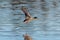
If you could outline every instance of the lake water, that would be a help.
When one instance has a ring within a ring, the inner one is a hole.
[[[29,0],[31,1],[25,0],[19,0],[22,1],[27,2],[27,4],[21,4],[13,5],[11,4],[12,0],[0,0],[0,39],[3,40],[25,40],[23,38],[23,34],[28,33],[33,39],[34,40],[60,40],[60,0],[31,0],[33,1]],[[36,17],[34,16],[38,17],[38,20],[34,20],[27,24],[23,23],[23,21],[25,18],[25,16],[22,10],[21,9],[22,6],[26,6],[24,7],[28,8],[28,10],[32,17]]]

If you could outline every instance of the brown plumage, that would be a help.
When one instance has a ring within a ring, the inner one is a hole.
[[[25,16],[25,20],[23,22],[27,23],[31,21],[32,20],[37,19],[37,17],[31,17],[31,16],[27,10],[26,8],[22,7],[22,11],[24,12]]]
[[[24,40],[32,40],[31,36],[28,35],[28,34],[25,34],[24,36],[23,34]]]

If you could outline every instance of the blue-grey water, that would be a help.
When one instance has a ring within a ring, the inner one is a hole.
[[[23,35],[23,34],[28,33],[33,39],[34,40],[60,40],[60,0],[34,0],[30,1],[26,0],[21,0],[19,1],[23,1],[27,2],[27,4],[23,4],[13,5],[11,4],[12,0],[0,0],[0,40],[24,40]],[[28,10],[32,17],[36,16],[37,18],[38,16],[38,20],[34,20],[27,24],[23,23],[23,21],[25,18],[25,16],[22,10],[21,9],[22,6],[26,6],[24,7],[28,8]]]

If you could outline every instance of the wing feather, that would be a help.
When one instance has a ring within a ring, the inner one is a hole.
[[[23,13],[24,11],[25,17],[31,17],[29,13],[26,8],[22,8]]]

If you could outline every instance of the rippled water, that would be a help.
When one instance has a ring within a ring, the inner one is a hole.
[[[36,1],[33,0],[33,2],[31,1],[26,0],[24,1],[28,3],[27,4],[23,4],[13,5],[11,4],[12,0],[0,0],[0,39],[3,40],[25,40],[23,38],[23,34],[28,33],[33,39],[34,40],[60,40],[60,12],[59,14],[60,10],[60,0],[34,0]],[[38,20],[34,20],[27,24],[23,23],[23,21],[25,18],[24,19],[25,16],[21,9],[22,6],[26,6],[24,7],[28,8],[28,10],[33,18],[34,16],[38,17]],[[21,1],[23,0],[19,0]]]

